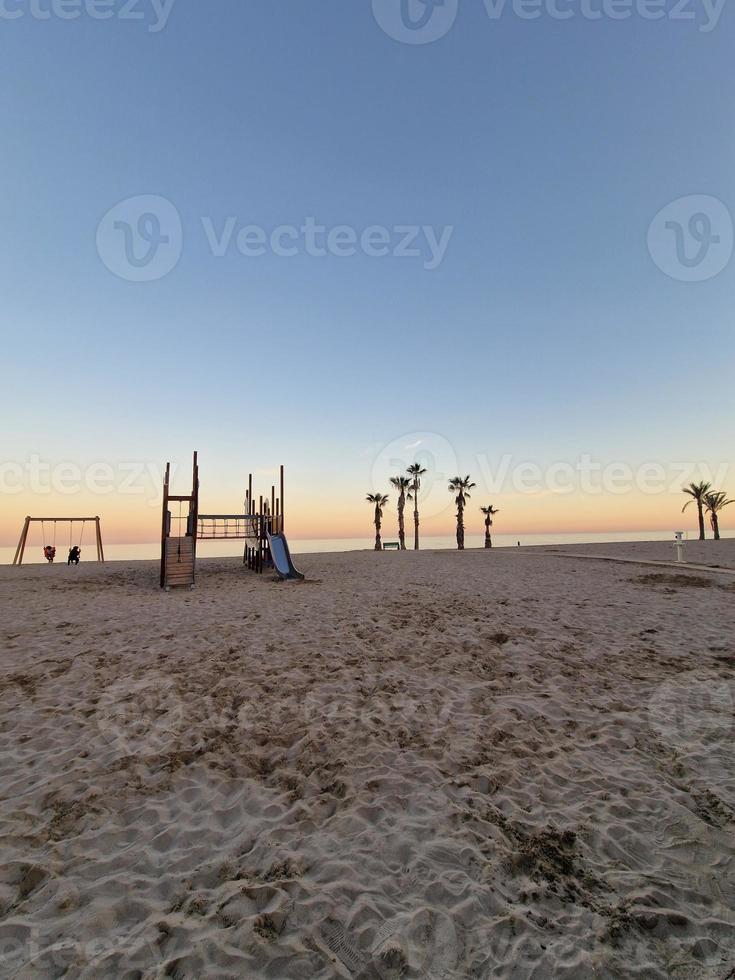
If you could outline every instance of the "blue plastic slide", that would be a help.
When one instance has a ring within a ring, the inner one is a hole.
[[[279,577],[284,580],[288,580],[295,579],[302,580],[306,577],[294,567],[285,535],[280,533],[272,535],[268,534],[268,541],[271,555],[275,569]]]

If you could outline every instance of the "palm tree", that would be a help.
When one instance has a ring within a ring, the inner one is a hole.
[[[420,477],[428,471],[418,463],[413,463],[407,468],[407,472],[412,479],[411,491],[408,496],[414,503],[414,509],[413,513],[415,534],[414,547],[415,551],[419,549],[419,520],[418,497],[418,492],[420,488]]]
[[[406,499],[406,495],[411,486],[411,482],[407,477],[399,475],[390,478],[390,482],[399,492],[397,504],[399,537],[399,544],[400,550],[406,550],[405,539],[405,527],[404,512]]]
[[[366,500],[375,506],[374,516],[374,523],[376,531],[374,550],[382,551],[381,530],[383,507],[388,503],[388,496],[380,493],[367,494]]]
[[[698,484],[690,483],[688,487],[682,488],[682,492],[693,498],[687,502],[682,509],[682,514],[692,502],[696,502],[698,515],[699,533],[699,540],[705,540],[705,530],[703,506],[705,497],[711,489],[711,483],[702,481]]]
[[[481,507],[480,510],[485,516],[485,537],[484,546],[487,549],[492,547],[491,535],[490,528],[492,527],[493,523],[492,517],[500,511],[494,508],[491,504],[486,507]]]
[[[719,525],[719,512],[725,507],[735,502],[735,500],[728,499],[724,491],[706,493],[704,500],[705,508],[710,517],[710,521],[713,532],[714,540],[720,540]]]
[[[457,508],[457,524],[456,537],[458,550],[464,550],[464,521],[463,514],[466,501],[472,495],[468,492],[477,485],[471,481],[469,474],[464,478],[456,476],[450,480],[448,488],[450,492],[456,493],[455,501]]]

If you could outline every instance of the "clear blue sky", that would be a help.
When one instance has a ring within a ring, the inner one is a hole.
[[[366,452],[412,430],[436,430],[455,445],[463,470],[475,453],[509,452],[542,461],[589,452],[615,459],[732,458],[735,257],[716,278],[688,284],[663,275],[648,255],[645,232],[657,211],[682,195],[711,194],[735,214],[734,72],[735,11],[726,8],[715,30],[703,34],[692,21],[620,21],[489,19],[483,4],[464,1],[448,35],[426,46],[396,43],[378,27],[368,1],[177,0],[165,29],[153,34],[139,21],[0,19],[0,97],[2,156],[0,288],[4,343],[4,459],[22,459],[34,451],[53,459],[181,459],[197,446],[225,470],[230,455],[239,469],[285,461],[307,482],[367,482]],[[454,234],[438,270],[408,258],[211,255],[200,222],[204,215],[220,226],[229,215],[269,229],[314,215],[325,225],[452,225]],[[120,200],[142,194],[162,195],[177,206],[185,230],[182,260],[165,278],[147,283],[123,281],[105,268],[94,245],[99,220]]]

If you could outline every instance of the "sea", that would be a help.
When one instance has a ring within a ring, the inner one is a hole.
[[[657,541],[674,541],[673,531],[648,531],[594,532],[521,534],[493,534],[493,547],[501,547],[567,545],[614,542]],[[291,553],[297,554],[372,550],[375,537],[337,538],[301,538],[288,536]],[[104,542],[105,561],[122,561],[160,559],[160,542],[130,544],[108,543]],[[242,556],[244,541],[200,541],[197,546],[197,556],[201,558]],[[456,549],[456,541],[453,535],[437,536],[424,535],[421,539],[421,550]],[[24,564],[44,562],[40,540],[28,543],[24,557]],[[465,548],[482,548],[485,540],[483,534],[466,534]],[[13,547],[0,547],[0,564],[12,564],[15,551]],[[95,560],[94,542],[82,542],[82,560]],[[64,548],[57,545],[57,562],[66,558]],[[735,530],[722,530],[722,538],[735,537]],[[408,548],[413,548],[413,535],[407,531],[406,539]],[[384,541],[398,540],[393,534],[383,536]],[[689,531],[684,535],[690,539],[696,538],[696,532]]]

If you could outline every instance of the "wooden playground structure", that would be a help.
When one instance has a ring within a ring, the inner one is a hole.
[[[26,545],[31,524],[37,523],[41,524],[44,546],[44,551],[46,546],[46,538],[45,527],[48,523],[53,526],[53,546],[55,550],[57,524],[69,523],[69,549],[73,545],[72,534],[74,524],[81,523],[82,526],[77,546],[82,547],[85,526],[87,523],[94,524],[97,561],[104,562],[104,555],[101,532],[100,517],[37,517],[27,516],[25,520],[12,565],[22,565]]]
[[[250,570],[259,573],[272,566],[271,541],[284,535],[284,494],[285,490],[284,467],[280,465],[280,478],[279,493],[272,485],[269,498],[260,495],[256,504],[253,492],[253,476],[249,474],[243,512],[235,514],[199,514],[199,477],[198,454],[193,452],[192,487],[190,494],[180,495],[170,493],[170,463],[166,464],[163,493],[160,584],[162,590],[177,586],[194,587],[195,579],[197,540],[244,540],[243,562]],[[171,504],[178,505],[178,514],[173,514]],[[281,577],[303,577],[297,574]]]

